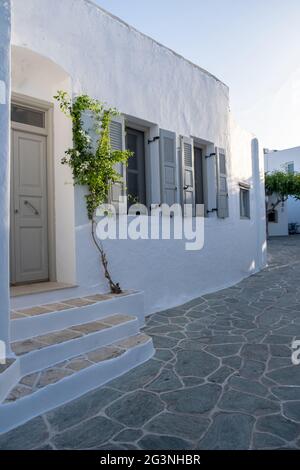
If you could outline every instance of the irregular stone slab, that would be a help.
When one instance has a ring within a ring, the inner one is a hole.
[[[273,387],[272,389],[272,393],[281,400],[286,401],[300,400],[300,387],[287,387],[281,386],[283,387]]]
[[[170,436],[161,436],[149,434],[141,439],[138,444],[141,449],[148,450],[190,450],[194,447],[191,444],[184,440],[176,437]]]
[[[270,351],[272,356],[277,357],[288,357],[290,358],[292,353],[292,349],[290,347],[282,345],[270,345]]]
[[[186,388],[187,387],[191,387],[202,384],[204,383],[204,379],[196,377],[184,377],[182,380]]]
[[[107,406],[109,404],[120,397],[122,394],[118,391],[107,388],[100,388],[87,394],[50,412],[46,414],[47,419],[51,426],[52,430],[60,432],[65,430],[68,428],[78,424],[90,417],[94,416]]]
[[[277,330],[276,331],[279,335],[296,336],[300,336],[300,325],[295,324],[291,324],[289,325],[284,327]]]
[[[235,344],[227,344],[217,345],[207,346],[205,350],[219,357],[223,357],[232,356],[238,353],[241,348],[242,344],[237,343]]]
[[[157,335],[153,335],[152,337],[154,346],[156,348],[167,349],[175,347],[178,343],[178,340],[169,338],[162,336]]]
[[[247,450],[250,446],[252,429],[255,421],[253,417],[237,413],[220,413],[215,417],[212,425],[203,439],[202,439],[197,447],[200,450],[204,449],[213,450]]]
[[[154,360],[150,360],[145,363],[129,372],[125,375],[110,382],[109,386],[123,391],[132,391],[141,388],[156,377],[161,367],[161,362]]]
[[[156,349],[155,358],[161,361],[166,362],[174,358],[174,355],[172,351],[168,350],[160,349]]]
[[[274,334],[275,335],[269,335],[265,338],[263,342],[267,344],[277,344],[290,345],[292,341],[292,336],[286,336]]]
[[[233,388],[240,391],[264,397],[268,394],[268,388],[258,382],[240,377],[238,376],[234,376],[229,379],[229,380],[228,384]]]
[[[177,362],[175,367],[177,372],[180,376],[187,376],[206,377],[214,371],[219,367],[219,360],[213,356],[203,351],[191,351],[186,350],[178,352],[177,357]]]
[[[57,449],[90,449],[100,445],[107,441],[115,434],[121,431],[122,427],[121,425],[101,416],[98,416],[86,421],[71,429],[55,435],[55,436],[52,440]]]
[[[267,360],[268,356],[268,346],[264,344],[245,344],[242,348],[241,352],[241,356],[247,359],[249,359],[264,362]]]
[[[143,434],[144,433],[140,430],[136,429],[126,429],[122,431],[114,437],[114,440],[118,442],[125,442],[132,443],[138,440]]]
[[[293,365],[291,366],[282,368],[266,374],[267,376],[276,382],[280,385],[295,386],[300,386],[300,367],[298,366]]]
[[[287,418],[300,422],[300,401],[291,401],[293,402],[284,403],[283,406],[283,413]]]
[[[184,413],[203,413],[212,409],[218,400],[222,390],[221,386],[214,384],[206,384],[198,386],[192,388],[175,391],[161,395],[161,399],[166,403],[169,411]]]
[[[45,370],[41,373],[36,385],[37,388],[42,388],[48,385],[53,384],[68,376],[72,375],[72,371],[69,371],[65,369],[53,367]]]
[[[253,440],[253,445],[254,449],[260,450],[261,449],[276,449],[280,447],[282,447],[287,443],[278,437],[271,434],[258,432],[254,433]]]
[[[251,379],[258,379],[264,373],[265,369],[265,365],[261,362],[256,361],[248,359],[244,361],[244,364],[240,370],[240,375],[246,378]]]
[[[208,377],[208,379],[210,382],[222,384],[234,371],[230,368],[226,366],[223,366],[218,369],[218,370]]]
[[[258,431],[266,432],[280,437],[288,441],[291,441],[297,438],[300,434],[300,424],[295,423],[289,420],[278,414],[274,415],[266,416],[258,419],[256,427]]]
[[[279,357],[275,357],[277,358],[271,358],[269,362],[268,363],[268,370],[270,371],[281,368],[289,366],[291,363],[291,358],[283,357],[285,358]]]
[[[0,450],[25,450],[34,448],[43,445],[49,437],[48,429],[44,421],[41,417],[38,417],[25,424],[7,433],[0,436]]]
[[[229,391],[224,393],[218,405],[220,409],[231,411],[242,411],[250,413],[254,415],[258,415],[270,413],[275,413],[280,411],[280,407],[278,403],[270,400],[246,393],[234,390]]]
[[[169,324],[167,325],[155,326],[148,330],[148,334],[160,334],[172,332],[179,332],[177,331],[181,328],[183,328],[178,325]]]
[[[227,357],[222,360],[222,362],[223,364],[233,368],[237,370],[239,370],[242,364],[242,359],[238,356],[230,356],[232,357]]]
[[[203,347],[204,349],[206,345],[205,342],[202,342],[197,340],[185,339],[179,343],[180,348],[187,350],[198,351],[203,350]]]
[[[152,393],[144,391],[136,391],[119,399],[106,409],[106,414],[110,417],[128,426],[135,427],[141,426],[152,417],[162,411],[164,407],[158,396]]]
[[[240,335],[216,335],[212,337],[211,344],[219,344],[238,343],[244,343],[245,341],[245,339]]]
[[[146,388],[151,391],[159,392],[164,392],[174,390],[182,387],[182,385],[180,381],[174,372],[170,370],[163,370],[156,380],[150,383]]]
[[[207,429],[210,423],[208,419],[196,416],[189,416],[186,420],[182,415],[178,415],[173,413],[164,412],[156,417],[148,423],[146,424],[145,429],[150,432],[157,434],[164,434],[177,436],[189,439],[190,440],[196,440],[200,439],[203,434]]]
[[[20,385],[16,385],[18,386],[14,387],[6,398],[5,401],[5,403],[9,402],[13,402],[17,400],[26,396],[30,395],[33,391],[31,388],[24,386]]]

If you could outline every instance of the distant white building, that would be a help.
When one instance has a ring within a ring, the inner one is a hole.
[[[287,202],[280,204],[268,218],[269,226],[269,236],[284,236],[288,235],[288,224],[300,224],[300,201],[297,201],[294,197],[289,197]],[[265,171],[270,173],[274,171],[283,171],[289,173],[300,173],[300,146],[292,148],[278,151],[265,149]]]

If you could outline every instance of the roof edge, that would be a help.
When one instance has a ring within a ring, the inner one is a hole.
[[[214,75],[180,54],[169,47],[161,43],[150,36],[142,32],[119,17],[111,13],[97,4],[96,4],[94,0],[82,0],[86,3],[94,7],[111,18],[130,29],[144,37],[150,40],[157,45],[172,53],[175,57],[182,59],[202,72],[215,80],[221,84],[229,90],[229,86],[227,85],[221,80]]]

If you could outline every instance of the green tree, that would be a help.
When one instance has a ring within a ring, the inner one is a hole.
[[[269,204],[268,205],[267,213],[272,212],[280,203],[284,203],[288,198],[290,196],[296,199],[300,199],[300,174],[296,173],[289,173],[278,171],[273,171],[275,172],[265,174],[265,188],[267,196],[276,195],[277,199],[276,201]]]
[[[81,95],[72,100],[70,96],[64,91],[58,91],[54,98],[58,101],[61,111],[72,120],[73,140],[73,147],[66,150],[65,155],[62,159],[62,164],[66,164],[70,166],[72,170],[75,185],[85,185],[88,189],[88,193],[85,197],[88,217],[91,222],[91,232],[93,241],[100,254],[100,258],[104,271],[105,276],[109,283],[111,292],[118,294],[122,292],[119,284],[113,281],[108,270],[108,261],[101,240],[97,239],[95,230],[96,228],[96,211],[99,206],[108,200],[110,189],[113,183],[121,182],[121,176],[115,169],[117,163],[127,164],[128,158],[133,155],[130,151],[113,151],[111,147],[110,136],[110,123],[113,117],[119,114],[114,108],[107,108],[104,104],[97,100],[91,98],[87,95]],[[97,140],[96,145],[83,124],[83,115],[86,113],[90,114],[94,125],[93,134],[97,135]]]

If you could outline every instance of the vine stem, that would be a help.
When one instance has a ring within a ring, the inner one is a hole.
[[[111,293],[116,294],[121,294],[122,290],[119,284],[113,281],[108,269],[108,263],[105,251],[104,250],[102,242],[96,236],[95,228],[96,226],[96,222],[94,218],[93,217],[91,222],[92,226],[92,238],[95,245],[100,254],[100,258],[102,265],[104,269],[104,273],[105,277],[108,281],[110,288]]]

